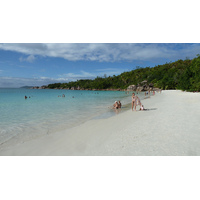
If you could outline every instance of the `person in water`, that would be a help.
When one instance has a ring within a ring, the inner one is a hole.
[[[132,110],[133,112],[133,108],[134,106],[134,111],[136,111],[136,106],[138,105],[142,106],[141,102],[138,96],[134,95],[136,94],[134,92],[132,95]]]
[[[121,108],[122,105],[120,101],[118,101],[118,108]]]
[[[113,105],[113,109],[118,109],[119,106],[117,101],[115,101],[115,103]]]

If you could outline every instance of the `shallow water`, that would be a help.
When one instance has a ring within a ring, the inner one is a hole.
[[[127,94],[127,92],[117,91],[93,91],[59,90],[55,90],[21,89],[0,89],[0,146],[12,143],[22,142],[45,134],[50,134],[62,130],[73,127],[88,120],[93,119],[106,118],[117,114],[114,109],[107,108],[113,105],[115,100],[121,100],[122,104],[121,112],[130,108],[131,97],[131,93]],[[139,94],[138,97],[143,97],[143,94]],[[25,94],[28,98],[24,99]],[[61,96],[65,93],[65,97]]]

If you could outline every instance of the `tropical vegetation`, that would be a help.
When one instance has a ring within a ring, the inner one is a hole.
[[[147,67],[143,68],[139,67],[131,71],[123,73],[117,76],[113,75],[108,77],[105,74],[104,77],[98,77],[92,80],[90,79],[78,80],[74,82],[49,84],[47,87],[52,89],[57,88],[66,88],[73,89],[71,88],[90,89],[126,89],[130,85],[137,85],[141,82],[145,80],[149,83],[153,83],[154,87],[166,90],[171,89],[177,89],[189,91],[200,91],[200,56],[199,54],[193,59],[189,59],[181,60],[181,59],[174,62],[170,62],[162,65],[158,65],[154,67]]]

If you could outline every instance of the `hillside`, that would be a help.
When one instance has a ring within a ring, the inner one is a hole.
[[[107,77],[101,78],[103,77],[98,77],[93,80],[88,79],[86,80],[79,80],[74,82],[50,84],[46,87],[51,89],[58,88],[67,88],[71,89],[75,88],[82,89],[125,89],[130,85],[137,85],[143,81],[146,80],[148,84],[151,83],[156,87],[164,90],[171,89],[178,89],[190,91],[200,91],[200,55],[197,55],[197,57],[191,60],[189,59],[172,62],[150,68],[150,67],[143,68],[137,67],[137,69],[127,72],[125,72],[117,76]]]

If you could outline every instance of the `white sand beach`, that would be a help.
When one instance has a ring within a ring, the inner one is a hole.
[[[41,137],[19,144],[4,148],[0,150],[0,155],[37,155],[35,156],[44,155],[65,155],[80,156],[82,155],[93,156],[97,155],[102,156],[183,156],[191,156],[200,155],[200,127],[199,123],[200,115],[200,93],[189,93],[180,91],[170,90],[168,91],[162,91],[162,93],[156,93],[156,95],[142,101],[142,103],[147,110],[148,111],[135,111],[129,110],[109,118],[105,119],[97,119],[91,120],[76,127],[63,131]],[[139,105],[136,109],[139,110]]]

